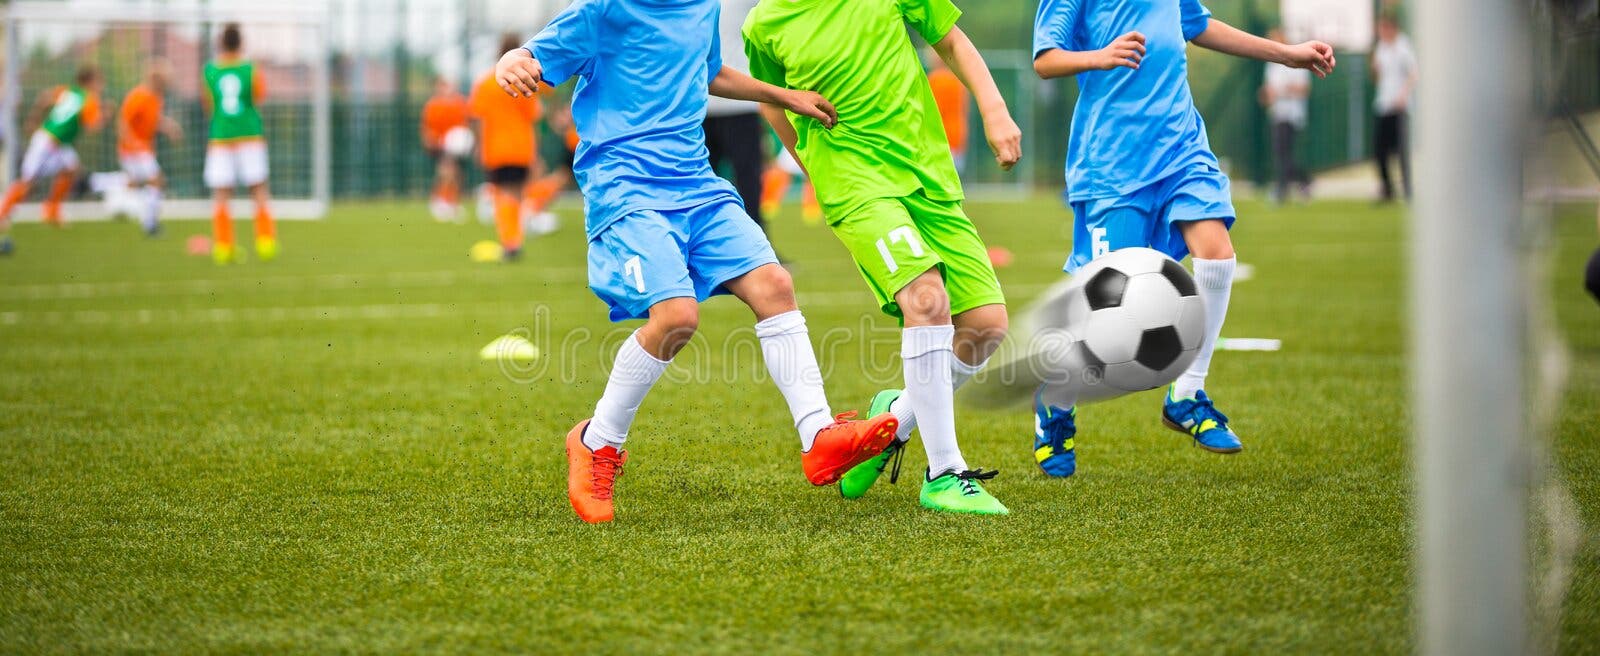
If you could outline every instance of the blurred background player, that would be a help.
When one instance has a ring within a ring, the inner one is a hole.
[[[1075,219],[1072,251],[1064,268],[1070,274],[1097,257],[1125,247],[1154,248],[1180,261],[1192,253],[1194,277],[1206,311],[1206,329],[1197,357],[1169,388],[1161,411],[1164,426],[1190,435],[1196,445],[1216,453],[1239,453],[1243,445],[1204,390],[1209,365],[1227,312],[1237,262],[1229,231],[1236,217],[1228,180],[1213,152],[1187,79],[1189,43],[1222,53],[1315,70],[1322,77],[1336,65],[1331,46],[1313,41],[1291,46],[1248,34],[1215,19],[1199,0],[1042,0],[1036,16],[1033,46],[1035,71],[1043,80],[1075,75],[1080,92],[1070,128],[1066,175],[1068,199]],[[1075,473],[1075,398],[1050,398],[1043,387],[1035,398],[1036,427],[1033,442],[1036,462],[1047,475],[1065,477]]]
[[[556,99],[546,95],[541,106],[544,118],[540,126],[544,132],[537,141],[537,152],[532,179],[526,186],[522,211],[524,223],[528,232],[536,236],[554,233],[559,227],[559,219],[549,208],[558,196],[572,184],[574,161],[579,142],[579,137],[574,123],[569,99]]]
[[[928,71],[927,75],[946,135],[952,157],[958,172],[964,171],[968,139],[967,135],[969,94],[959,78],[938,55],[933,49],[929,47],[924,56]]]
[[[479,122],[481,162],[493,196],[493,212],[498,240],[503,250],[503,259],[509,262],[519,259],[524,239],[524,232],[521,216],[522,201],[536,155],[535,123],[540,117],[540,105],[536,98],[511,96],[502,91],[491,69],[474,87],[469,102],[470,115]],[[502,36],[501,53],[519,49],[523,42],[516,34],[507,34]]]
[[[777,154],[768,165],[763,175],[763,191],[760,206],[765,216],[776,216],[795,179],[799,179],[802,186],[802,203],[801,218],[806,225],[820,225],[823,221],[823,215],[813,187],[803,168],[790,152],[780,145],[777,149]]]
[[[454,131],[468,129],[469,109],[466,99],[447,78],[439,77],[434,82],[433,94],[423,107],[420,128],[421,141],[434,165],[435,182],[429,207],[435,219],[457,221],[461,218],[460,188],[463,172],[463,156],[447,147],[446,140]]]
[[[1391,156],[1398,158],[1402,192],[1408,200],[1411,192],[1408,140],[1408,121],[1409,107],[1418,77],[1416,57],[1408,38],[1400,31],[1395,15],[1386,12],[1377,22],[1378,41],[1371,55],[1370,64],[1376,87],[1374,109],[1377,116],[1374,134],[1375,157],[1381,185],[1380,202],[1392,202],[1396,196],[1396,189],[1391,177],[1389,166]]]
[[[23,159],[18,179],[12,183],[0,205],[0,254],[10,253],[13,247],[9,232],[11,211],[26,196],[34,181],[40,178],[54,176],[54,182],[43,207],[44,221],[59,228],[62,224],[61,203],[72,188],[81,165],[72,143],[84,132],[96,130],[101,126],[100,95],[102,79],[97,69],[91,66],[79,68],[71,84],[53,89],[40,96],[29,122],[39,124],[38,129],[34,131]]]
[[[255,202],[255,246],[258,258],[266,262],[277,256],[278,247],[274,222],[269,209],[267,148],[261,119],[257,106],[265,92],[259,72],[252,62],[242,57],[242,35],[238,25],[231,23],[224,26],[219,39],[220,52],[217,58],[205,65],[203,73],[203,104],[211,120],[204,172],[205,185],[212,190],[214,202],[212,258],[220,265],[235,262],[237,255],[229,203],[234,187],[247,187]]]
[[[182,129],[174,119],[163,115],[163,100],[170,78],[170,68],[164,60],[154,60],[149,64],[144,82],[136,86],[126,95],[119,110],[118,129],[118,157],[120,165],[130,185],[140,192],[139,202],[141,227],[146,235],[152,237],[159,235],[160,229],[159,218],[164,180],[155,152],[157,133],[162,134],[173,140],[181,139]]]
[[[1285,202],[1289,199],[1290,185],[1293,184],[1304,199],[1309,199],[1310,181],[1308,174],[1299,164],[1296,154],[1297,141],[1308,120],[1308,101],[1312,76],[1308,70],[1292,68],[1277,62],[1270,62],[1265,65],[1264,81],[1260,91],[1260,102],[1267,108],[1271,127],[1271,140],[1277,177],[1275,190],[1270,199],[1274,202]],[[1269,38],[1280,43],[1288,43],[1280,26],[1269,31]]]
[[[727,172],[752,219],[765,230],[762,202],[764,153],[768,130],[755,103],[712,96],[708,100],[707,115],[703,125],[712,168],[720,174]],[[757,3],[756,0],[723,0],[718,28],[724,65],[743,73],[748,73],[749,61],[744,51],[741,30],[746,18]]]

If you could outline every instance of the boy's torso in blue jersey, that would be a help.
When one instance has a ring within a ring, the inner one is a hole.
[[[525,46],[541,64],[545,81],[557,85],[576,75],[578,80],[572,103],[573,116],[580,139],[572,169],[587,201],[586,232],[591,241],[613,222],[634,211],[692,208],[722,199],[740,200],[732,186],[714,173],[709,164],[702,124],[705,116],[709,82],[721,67],[718,0],[577,0]]]
[[[1121,67],[1108,71],[1088,71],[1076,76],[1080,94],[1073,115],[1066,168],[1068,198],[1074,202],[1125,195],[1174,174],[1197,162],[1218,166],[1187,82],[1186,42],[1204,32],[1211,13],[1198,0],[1041,0],[1035,24],[1034,57],[1048,50],[1089,51],[1103,49],[1124,33],[1136,30],[1145,36],[1147,52],[1138,70]]]

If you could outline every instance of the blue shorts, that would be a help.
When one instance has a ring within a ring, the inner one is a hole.
[[[714,295],[728,293],[723,284],[766,264],[778,262],[767,238],[738,201],[729,199],[685,209],[635,211],[612,223],[588,243],[588,276],[590,289],[608,305],[611,321],[647,318],[650,306],[669,298],[690,297],[702,302]]]
[[[1226,175],[1207,163],[1196,163],[1176,173],[1125,195],[1069,203],[1075,215],[1073,250],[1063,269],[1070,273],[1097,257],[1114,250],[1132,247],[1149,247],[1181,261],[1189,254],[1178,223],[1220,218],[1230,229],[1235,220],[1235,210],[1231,202],[1230,183]]]

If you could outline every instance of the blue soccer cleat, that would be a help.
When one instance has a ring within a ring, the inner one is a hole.
[[[1225,454],[1239,453],[1243,448],[1239,438],[1228,426],[1228,418],[1216,408],[1203,390],[1198,390],[1194,398],[1174,399],[1175,386],[1170,386],[1163,407],[1163,423],[1169,428],[1192,436],[1197,446],[1211,452]]]
[[[1063,409],[1048,405],[1042,399],[1043,385],[1034,396],[1035,421],[1034,452],[1037,463],[1044,473],[1053,477],[1068,477],[1073,475],[1076,469],[1075,446],[1075,407]]]
[[[11,255],[14,250],[14,244],[10,235],[0,235],[0,256]]]

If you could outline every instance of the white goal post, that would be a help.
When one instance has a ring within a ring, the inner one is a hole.
[[[124,95],[139,82],[152,59],[164,60],[172,72],[163,110],[183,128],[182,139],[159,139],[157,155],[167,180],[166,218],[209,218],[212,206],[201,178],[207,134],[200,98],[202,66],[215,52],[214,42],[224,23],[237,22],[243,30],[245,55],[254,61],[266,87],[262,110],[270,159],[274,215],[286,219],[317,219],[326,214],[330,196],[331,133],[328,13],[324,3],[215,3],[202,0],[18,0],[3,10],[5,63],[0,89],[0,125],[4,159],[0,159],[0,182],[8,184],[16,177],[33,128],[35,100],[50,89],[70,81],[79,65],[94,65],[105,79],[101,97],[103,129],[82,135],[76,144],[85,177],[95,186],[120,191],[116,151],[116,112]],[[65,205],[68,221],[107,219],[119,214],[118,194],[89,193]],[[14,221],[38,220],[41,189],[36,188],[14,214]],[[252,209],[243,191],[235,196],[234,216],[249,216]]]

